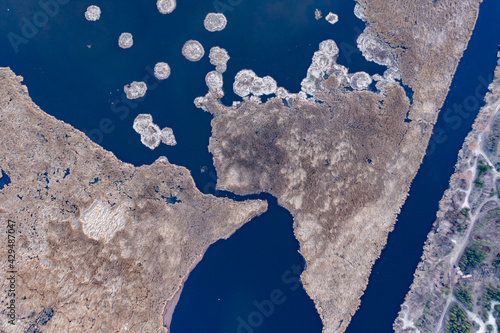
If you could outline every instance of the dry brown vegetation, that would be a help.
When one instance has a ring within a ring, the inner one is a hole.
[[[137,168],[117,160],[115,156],[90,141],[84,134],[44,113],[28,97],[26,89],[9,69],[2,68],[0,74],[0,168],[11,177],[11,183],[0,190],[0,213],[2,242],[6,241],[7,220],[11,219],[17,223],[16,264],[16,326],[7,323],[6,305],[10,300],[4,266],[0,283],[0,331],[19,332],[161,332],[164,324],[168,326],[171,318],[162,316],[165,307],[209,245],[222,238],[226,238],[247,221],[266,210],[266,203],[259,200],[237,202],[200,193],[196,188],[188,170],[182,167],[160,162]],[[7,259],[7,246],[1,246],[0,253],[2,260]],[[166,199],[173,196],[180,201],[168,204]],[[168,304],[168,308],[175,306],[175,301]]]
[[[280,100],[273,99],[262,105],[247,101],[236,107],[226,107],[214,100],[207,102],[204,107],[214,115],[212,123],[213,130],[210,146],[219,178],[217,187],[241,194],[267,192],[276,196],[279,202],[294,215],[295,234],[300,243],[300,250],[308,265],[302,277],[305,289],[314,301],[324,323],[324,332],[343,332],[358,306],[373,263],[379,255],[408,192],[409,186],[421,162],[440,107],[443,103],[456,68],[469,39],[477,17],[479,0],[462,1],[442,0],[399,1],[359,0],[366,9],[368,26],[366,31],[380,37],[391,46],[404,83],[412,88],[414,94],[411,106],[402,88],[397,83],[390,87],[385,98],[368,91],[353,92],[340,85],[332,72],[323,84],[328,89],[316,94],[317,104],[295,101],[292,106],[284,106]],[[404,122],[407,111],[411,121]]]

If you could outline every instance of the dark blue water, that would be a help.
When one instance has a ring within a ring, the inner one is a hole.
[[[500,43],[500,2],[493,0],[486,0],[481,4],[479,17],[467,49],[459,65],[450,90],[437,122],[425,157],[418,173],[413,182],[407,199],[399,216],[394,230],[389,236],[387,245],[374,265],[367,289],[361,300],[361,306],[347,329],[346,333],[371,332],[391,332],[393,323],[413,279],[413,275],[422,254],[422,248],[439,209],[438,203],[446,189],[457,159],[457,155],[480,107],[484,104],[483,99],[497,62],[496,56]]]
[[[226,196],[231,194],[215,192],[215,171],[207,147],[210,134],[210,115],[194,107],[193,99],[208,92],[204,80],[205,74],[213,69],[206,55],[200,62],[192,63],[181,57],[181,47],[187,39],[198,39],[204,46],[207,55],[211,46],[219,46],[227,49],[231,57],[225,77],[226,97],[222,102],[229,104],[236,98],[232,92],[232,79],[239,70],[250,67],[260,76],[270,75],[291,92],[297,92],[320,42],[329,38],[337,40],[341,53],[338,62],[354,71],[362,69],[371,73],[381,73],[382,67],[366,62],[357,49],[355,41],[364,26],[353,14],[354,3],[350,1],[261,1],[237,0],[206,1],[182,0],[172,15],[159,15],[153,0],[148,3],[133,0],[117,1],[23,1],[5,0],[0,3],[0,50],[0,66],[9,66],[18,74],[23,76],[32,98],[43,110],[83,131],[92,139],[124,161],[137,165],[148,164],[163,154],[172,162],[189,168],[198,187],[203,192]],[[276,204],[276,200],[270,200],[270,210],[241,229],[229,241],[222,241],[210,248],[206,257],[190,277],[174,315],[172,332],[199,332],[200,328],[193,328],[193,322],[201,323],[204,332],[249,331],[259,326],[259,332],[275,332],[283,329],[288,332],[321,331],[321,324],[312,302],[297,284],[297,278],[303,269],[302,259],[298,253],[298,244],[293,235],[291,216]],[[140,113],[151,113],[156,124],[173,128],[178,144],[175,148],[163,145],[152,151],[143,146],[132,128],[133,119]],[[209,33],[203,27],[204,15],[217,9],[224,9],[228,20],[227,29],[218,33]],[[124,99],[123,86],[135,80],[148,82],[148,92],[140,102]],[[150,71],[158,60],[168,62],[172,69],[172,76],[164,82],[155,82]],[[330,11],[340,14],[340,21],[335,25],[313,19],[316,7],[326,14]],[[99,5],[103,11],[99,22],[87,22],[82,15],[89,4]],[[134,46],[126,51],[117,47],[118,36],[124,31],[134,34]]]
[[[0,170],[1,171],[0,184],[0,190],[4,188],[6,186],[11,183],[10,177],[6,174],[4,170]]]
[[[379,73],[384,69],[376,64],[366,62],[359,52],[355,52],[355,41],[364,24],[353,16],[353,1],[266,1],[232,0],[208,1],[182,0],[171,15],[159,15],[153,0],[150,4],[131,0],[121,1],[83,1],[57,0],[64,2],[46,22],[40,19],[44,12],[35,0],[25,1],[4,0],[0,3],[1,37],[0,66],[10,66],[15,72],[24,77],[32,98],[43,110],[87,133],[95,141],[124,161],[137,165],[148,164],[165,154],[171,162],[189,167],[200,190],[211,187],[214,169],[207,149],[211,116],[194,107],[192,100],[208,92],[204,80],[206,73],[214,69],[208,58],[209,49],[214,46],[226,47],[231,57],[225,77],[226,105],[237,99],[232,92],[232,83],[235,75],[240,69],[251,68],[260,76],[271,75],[284,87],[293,92],[300,91],[300,84],[321,41],[328,38],[334,38],[343,52],[338,61],[354,70],[363,69],[371,73]],[[132,128],[133,119],[140,113],[151,113],[156,124],[173,128],[178,144],[174,147],[161,145],[154,152],[143,146]],[[214,3],[220,8],[223,1],[234,5],[225,8],[228,24],[224,32],[210,33],[202,27],[205,14],[215,10]],[[204,46],[207,55],[200,61],[193,64],[181,56],[182,46],[187,39],[198,39]],[[150,88],[141,102],[125,100],[122,86],[134,81],[145,80]],[[158,83],[151,77],[151,70],[158,61],[168,62],[173,70],[170,79]],[[315,8],[338,13],[341,20],[332,26],[323,19],[318,21],[313,18]],[[82,15],[89,4],[96,4],[102,8],[101,20],[88,23]],[[126,30],[134,35],[134,46],[126,51],[117,46],[118,36]],[[198,170],[203,166],[209,168],[205,174]]]
[[[24,77],[32,98],[43,110],[87,133],[89,137],[124,161],[137,165],[148,164],[163,154],[172,162],[189,168],[200,191],[242,200],[243,198],[215,191],[215,171],[207,149],[211,116],[194,107],[193,99],[208,92],[204,82],[204,75],[213,69],[207,57],[210,47],[219,46],[227,49],[231,58],[224,76],[226,97],[222,101],[228,105],[236,98],[232,92],[232,79],[240,69],[251,68],[260,76],[271,75],[281,86],[296,93],[320,41],[331,38],[337,42],[341,51],[338,62],[350,68],[351,72],[363,70],[373,74],[384,70],[379,66],[365,61],[357,50],[355,40],[365,25],[353,15],[354,2],[317,0],[266,1],[232,0],[201,1],[187,0],[179,1],[177,9],[170,15],[159,15],[154,1],[142,2],[132,0],[116,1],[23,1],[5,0],[0,3],[0,66],[9,66],[18,74]],[[215,243],[188,279],[172,322],[172,333],[209,332],[321,332],[321,324],[312,302],[295,282],[304,266],[293,234],[291,216],[270,197],[261,195],[270,202],[269,211],[247,224],[228,240]],[[415,182],[409,201],[416,200],[420,216],[426,215],[425,223],[405,222],[403,213],[389,243],[388,250],[398,229],[410,228],[416,240],[412,243],[398,237],[410,254],[396,250],[394,260],[413,256],[406,268],[396,265],[381,273],[378,260],[360,316],[367,312],[376,318],[391,317],[391,323],[401,302],[386,296],[387,289],[373,282],[381,274],[393,276],[395,272],[406,274],[397,295],[402,299],[410,283],[407,272],[412,274],[421,250],[422,240],[428,231],[461,143],[474,115],[471,110],[458,127],[453,113],[447,115],[453,118],[440,126],[449,136],[445,144],[436,144],[436,152],[428,157]],[[140,144],[139,135],[132,130],[133,120],[138,113],[151,113],[156,124],[173,128],[178,144],[175,148],[163,145],[152,151]],[[224,10],[229,22],[225,31],[211,34],[204,30],[202,21],[207,12]],[[206,55],[200,62],[192,63],[183,58],[179,50],[187,39],[198,39],[205,47]],[[141,101],[124,100],[123,86],[135,80],[147,80],[149,91]],[[151,70],[157,61],[167,61],[172,69],[171,78],[159,83],[152,78]],[[492,70],[491,57],[476,64],[480,70],[469,69],[457,82],[469,85],[470,73],[484,73],[485,79]],[[471,48],[477,49],[481,59],[495,52],[488,45],[493,44],[486,27],[481,34],[485,40]],[[103,13],[99,22],[88,22],[82,17],[86,7],[92,4],[100,6]],[[124,31],[134,34],[134,46],[126,51],[117,47],[118,35]],[[334,25],[313,18],[316,7],[322,10],[324,17],[330,11],[339,14],[340,21]],[[434,199],[430,205],[417,196],[415,186],[423,181]],[[367,332],[366,327],[358,326],[361,317],[356,316],[350,332]],[[368,302],[372,288],[381,292],[374,295],[378,303]],[[50,7],[46,16],[40,4],[50,3],[59,5]],[[455,99],[459,103],[469,90],[464,89]],[[427,162],[431,157],[442,155],[447,158]],[[493,0],[486,0],[484,6],[492,6]],[[491,10],[488,17],[499,14]]]
[[[313,304],[303,289],[299,277],[304,267],[303,259],[297,251],[298,243],[294,237],[290,222],[291,216],[288,211],[278,206],[275,199],[268,195],[264,196],[271,204],[267,212],[241,228],[227,240],[220,241],[210,247],[202,260],[189,276],[174,314],[171,329],[171,333],[196,332],[240,333],[263,332],[321,332],[322,326]]]

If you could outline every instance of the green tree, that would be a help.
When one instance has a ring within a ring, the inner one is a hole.
[[[498,253],[495,259],[492,264],[492,267],[495,268],[499,268],[500,266],[500,253]]]
[[[459,266],[462,271],[463,272],[468,273],[473,269],[479,265],[487,256],[486,252],[478,248],[474,247],[468,247],[464,252],[464,253],[461,258],[459,264]]]
[[[500,290],[497,289],[492,286],[488,286],[486,289],[485,294],[485,303],[488,304],[492,301],[491,300],[499,301],[500,303]]]
[[[454,294],[456,298],[456,299],[462,303],[467,307],[469,311],[472,311],[473,304],[473,300],[472,297],[469,292],[465,287],[460,287],[456,289],[455,290]]]
[[[492,169],[492,167],[488,165],[480,165],[478,168],[479,172],[478,177],[480,177],[491,169]]]
[[[452,306],[449,312],[449,316],[446,327],[446,333],[472,333],[472,324],[469,320],[466,313],[460,306],[456,304],[456,305]]]
[[[474,182],[476,187],[479,188],[484,188],[484,186],[485,186],[483,181],[479,178],[476,178]]]

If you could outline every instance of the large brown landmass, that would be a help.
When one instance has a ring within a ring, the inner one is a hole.
[[[249,100],[229,108],[207,95],[201,106],[214,115],[209,149],[212,153],[219,178],[216,187],[240,194],[268,192],[277,197],[280,204],[291,212],[294,218],[294,230],[307,266],[301,277],[306,291],[313,300],[324,324],[324,332],[343,332],[358,307],[374,261],[378,258],[408,193],[409,187],[419,167],[440,108],[444,101],[458,63],[467,45],[478,15],[479,0],[456,1],[452,0],[359,0],[367,15],[367,34],[380,38],[390,45],[390,51],[376,55],[389,60],[393,69],[399,69],[403,83],[413,90],[413,100],[411,104],[403,88],[396,82],[386,88],[385,96],[369,91],[353,91],[347,88],[331,69],[314,97],[317,103],[294,100],[285,105],[280,98],[272,98],[262,105]]]
[[[41,111],[29,98],[26,87],[21,85],[22,78],[5,68],[0,68],[0,167],[12,180],[0,192],[0,222],[2,270],[0,284],[0,332],[162,332],[169,323],[172,310],[176,302],[174,296],[193,267],[201,258],[209,245],[222,238],[226,238],[245,223],[266,210],[266,202],[258,200],[238,202],[202,194],[197,190],[188,170],[161,159],[153,164],[137,167],[121,162],[111,153],[94,144],[82,133]],[[7,303],[13,298],[7,295],[10,285],[7,261],[7,242],[8,220],[15,221],[15,285],[16,315],[15,326],[8,323]]]
[[[435,222],[426,242],[422,259],[416,270],[413,283],[394,326],[395,332],[424,332],[435,333],[448,332],[449,309],[457,305],[465,312],[470,323],[474,322],[483,332],[487,332],[487,325],[491,325],[492,332],[497,332],[500,321],[500,313],[494,310],[487,294],[488,288],[500,289],[500,103],[500,61],[499,59],[493,83],[489,87],[490,91],[485,98],[486,104],[480,111],[471,131],[467,137],[461,150],[448,189],[440,202],[440,208]],[[475,265],[466,265],[464,261],[471,249],[485,257]],[[493,298],[493,304],[500,304],[500,298]]]

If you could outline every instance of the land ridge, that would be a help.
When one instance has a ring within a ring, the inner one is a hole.
[[[460,1],[398,1],[358,0],[366,15],[367,26],[357,44],[366,57],[388,67],[376,92],[349,88],[349,82],[353,75],[333,60],[331,68],[318,78],[309,76],[303,91],[292,98],[271,98],[264,104],[253,96],[230,107],[224,106],[210,93],[195,103],[214,115],[209,147],[218,175],[217,188],[240,194],[267,192],[278,198],[278,203],[293,213],[294,231],[307,265],[301,277],[305,290],[313,300],[324,325],[323,332],[343,332],[360,303],[374,261],[379,257],[422,160],[440,108],[443,104],[459,61],[467,45],[478,15],[479,0]],[[408,99],[397,77],[413,91],[413,100]]]
[[[486,103],[481,109],[459,153],[454,173],[450,179],[448,188],[440,201],[436,219],[426,241],[421,260],[414,274],[414,280],[406,297],[394,326],[395,332],[453,332],[450,327],[450,312],[461,313],[470,328],[460,327],[465,333],[475,325],[480,332],[497,332],[500,321],[498,312],[495,316],[491,305],[500,304],[500,296],[492,297],[488,290],[500,290],[500,259],[499,249],[500,232],[498,227],[500,212],[500,152],[499,148],[500,124],[500,58],[494,78],[484,99]]]

